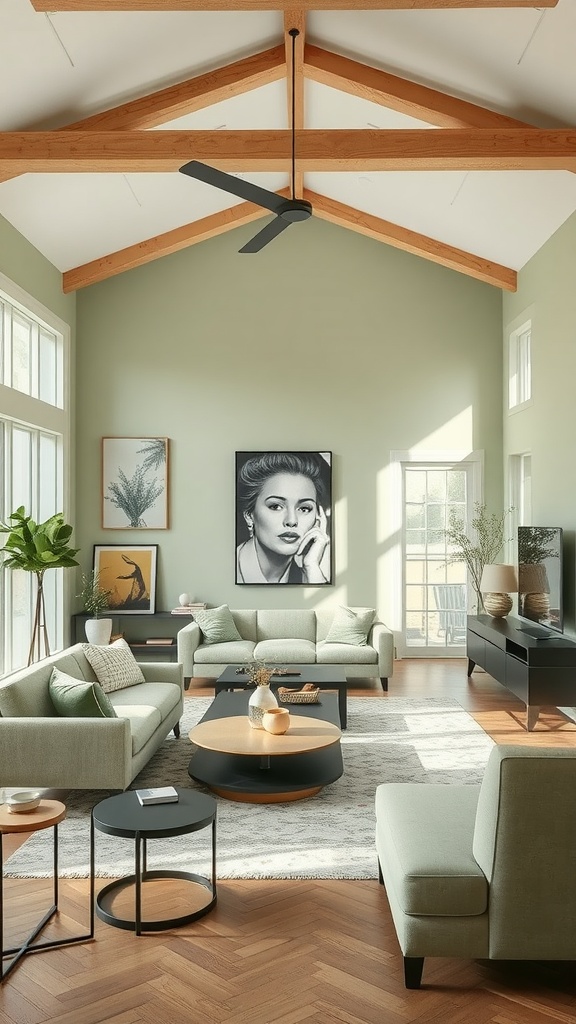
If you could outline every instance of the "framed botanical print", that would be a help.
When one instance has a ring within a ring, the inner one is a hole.
[[[129,437],[103,437],[102,442],[102,527],[108,529],[168,529],[168,485],[169,451],[168,438],[156,437],[139,438]]]
[[[236,584],[295,585],[320,586],[332,584],[332,453],[324,451],[260,452],[237,452],[235,480],[236,492]]]
[[[156,602],[157,559],[158,546],[154,545],[94,545],[94,569],[98,574],[99,583],[102,589],[109,592],[109,611],[125,614],[154,614]]]

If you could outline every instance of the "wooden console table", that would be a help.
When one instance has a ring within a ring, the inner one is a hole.
[[[536,640],[518,628],[526,623],[512,617],[497,619],[487,615],[467,617],[467,649],[469,678],[476,664],[481,667],[525,703],[527,711],[526,728],[532,730],[537,720],[541,706],[576,706],[576,643],[559,633],[544,640]]]

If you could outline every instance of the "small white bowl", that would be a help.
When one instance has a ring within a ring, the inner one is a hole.
[[[21,791],[12,794],[6,798],[6,803],[9,811],[13,813],[21,813],[33,811],[39,806],[41,799],[41,793],[38,791]]]

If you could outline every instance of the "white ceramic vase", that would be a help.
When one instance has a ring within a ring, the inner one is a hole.
[[[85,631],[86,637],[89,643],[100,646],[105,646],[109,644],[112,630],[112,618],[105,618],[97,618],[87,619],[85,623]]]
[[[187,607],[190,603],[190,595],[187,593],[183,593],[179,595],[179,604],[183,607]]]
[[[262,720],[265,712],[274,708],[278,708],[278,702],[271,690],[269,685],[258,685],[252,693],[249,699],[248,706],[248,711],[249,723],[252,728],[259,729],[263,729]]]

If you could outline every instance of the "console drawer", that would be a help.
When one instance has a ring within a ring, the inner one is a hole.
[[[529,679],[529,670],[527,664],[509,655],[506,657],[506,667],[505,676],[501,680],[509,690],[526,703],[528,703]]]
[[[503,683],[506,677],[506,671],[507,659],[506,652],[500,648],[486,642],[485,658],[484,667],[488,673],[492,676],[499,682]]]
[[[484,639],[468,629],[467,636],[467,657],[476,664],[483,668],[485,665],[485,655],[486,643]]]

